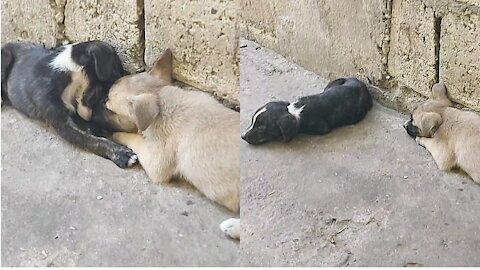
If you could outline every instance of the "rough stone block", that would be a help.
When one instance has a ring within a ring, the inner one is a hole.
[[[421,1],[410,0],[404,1],[393,1],[390,40],[391,38],[388,66],[388,71],[394,78],[408,87],[428,97],[431,86],[436,82],[436,46],[435,18],[433,9],[425,6]]]
[[[276,41],[275,30],[278,19],[274,7],[274,1],[243,0],[239,0],[239,16],[241,21],[240,28],[241,34],[246,38],[256,40],[265,46],[270,47],[274,47],[273,45]]]
[[[142,5],[141,1],[134,0],[116,1],[77,0],[75,1],[68,1],[65,7],[65,35],[67,39],[72,42],[83,41],[97,39],[108,42],[115,47],[126,67],[129,71],[133,72],[144,68],[143,55],[144,47],[144,43],[142,39],[142,33],[144,25],[142,18]]]
[[[43,43],[49,46],[53,46],[57,45],[57,41],[56,36],[59,29],[55,17],[56,13],[55,8],[51,6],[49,0],[37,0],[33,1],[27,0],[3,0],[1,3],[1,27],[2,31],[1,36],[1,40],[2,44],[7,42],[26,41],[36,43],[36,44]]]
[[[240,0],[240,8],[239,13],[241,18],[247,23],[257,28],[262,29],[267,33],[274,34],[275,26],[277,19],[275,16],[274,2],[270,1],[244,0]]]
[[[449,95],[453,100],[464,105],[480,110],[480,85],[479,81],[480,75],[480,18],[478,14],[462,15],[449,14],[442,19],[441,28],[440,51],[440,80],[446,84],[448,89]]]
[[[191,1],[183,0],[167,1],[145,0],[145,19],[146,23],[145,32],[146,42],[145,61],[149,67],[166,48],[171,48],[174,55],[174,78],[206,91],[211,92],[220,97],[234,103],[239,104],[239,65],[238,36],[236,24],[236,5],[233,0],[223,1],[219,0],[199,1]]]
[[[382,55],[381,51],[384,26],[383,18],[384,4],[381,0],[367,1],[337,1],[333,0],[309,1],[301,1],[301,4],[293,1],[281,0],[270,3],[264,3],[257,9],[257,1],[241,0],[241,9],[247,9],[241,12],[242,30],[247,37],[253,39],[283,55],[306,68],[329,78],[348,75],[357,75],[375,80],[382,79]],[[274,40],[270,41],[263,37],[273,29],[270,35]],[[250,10],[254,10],[253,14],[245,15]],[[355,10],[356,16],[352,16],[351,10]],[[274,15],[269,14],[274,11]]]

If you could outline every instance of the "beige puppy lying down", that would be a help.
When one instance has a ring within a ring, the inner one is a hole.
[[[464,111],[452,107],[452,102],[448,99],[445,84],[438,83],[433,86],[431,97],[424,103],[415,109],[410,120],[406,122],[404,126],[408,134],[416,138],[416,141],[427,149],[432,155],[438,167],[442,170],[450,170],[457,167],[466,172],[476,183],[480,184],[480,116],[474,112]]]
[[[197,91],[188,91],[172,85],[172,58],[171,51],[167,50],[155,63],[151,71],[124,77],[117,81],[111,88],[109,93],[104,117],[109,124],[119,130],[136,133],[114,132],[113,140],[132,149],[137,155],[141,164],[150,178],[157,183],[166,184],[174,177],[180,177],[189,182],[207,197],[234,212],[239,213],[240,164],[239,143],[240,136],[239,125],[239,113],[225,107],[208,94]],[[221,229],[230,237],[240,239],[240,219],[228,219],[221,224]]]

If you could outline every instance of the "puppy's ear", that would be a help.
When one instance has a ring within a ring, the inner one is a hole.
[[[161,111],[157,102],[157,96],[152,94],[141,94],[131,98],[133,109],[133,115],[137,126],[140,131],[143,131],[149,127],[152,123],[159,113]]]
[[[330,82],[329,82],[325,88],[325,90],[335,86],[343,85],[346,81],[346,79],[344,78],[340,78],[335,80],[334,80]]]
[[[276,123],[280,130],[284,141],[287,142],[291,141],[298,132],[299,125],[297,120],[293,115],[289,114],[286,114],[282,116],[276,121]]]
[[[114,81],[121,77],[127,73],[123,68],[122,64],[118,56],[113,48],[108,48],[108,47],[93,43],[88,46],[87,53],[89,57],[90,61],[93,61],[95,72],[100,81]]]
[[[172,58],[173,58],[171,50],[168,47],[163,54],[157,59],[149,73],[151,75],[155,77],[168,83],[168,84],[172,83],[173,62]]]
[[[433,85],[431,94],[431,98],[434,99],[443,99],[447,98],[447,92],[445,84],[441,83],[437,83]]]
[[[445,84],[441,83],[436,83],[432,88],[431,96],[430,98],[437,101],[441,101],[444,106],[450,106],[453,104],[452,103],[448,97],[447,94],[447,90]]]
[[[442,124],[443,120],[440,114],[433,112],[426,112],[428,113],[424,113],[424,114],[421,121],[420,126],[422,133],[426,133],[424,135],[431,137],[434,135],[440,125]]]

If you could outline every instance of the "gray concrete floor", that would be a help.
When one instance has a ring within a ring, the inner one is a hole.
[[[174,184],[163,188],[151,183],[140,167],[123,170],[117,167],[110,161],[72,147],[41,123],[28,119],[10,107],[3,105],[1,116],[1,197],[2,223],[1,238],[2,266],[231,266],[239,264],[238,242],[227,239],[219,229],[219,223],[232,216],[228,211],[212,203],[190,187],[180,184]],[[97,196],[104,196],[98,201]]]
[[[459,266],[480,266],[480,187],[463,174],[439,172],[429,153],[406,134],[402,126],[408,116],[375,104],[365,119],[357,125],[340,128],[324,136],[300,136],[288,144],[274,143],[261,146],[251,146],[243,142],[241,147],[242,165],[242,239],[240,251],[241,264],[247,266]],[[249,125],[252,113],[261,105],[272,100],[293,100],[299,96],[321,92],[327,81],[287,61],[282,57],[249,41],[241,41],[241,131]]]

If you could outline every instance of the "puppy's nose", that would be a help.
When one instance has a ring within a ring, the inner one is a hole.
[[[407,120],[403,125],[404,128],[406,128],[410,122],[410,120]]]
[[[243,132],[241,135],[241,139],[245,140],[246,132]]]

